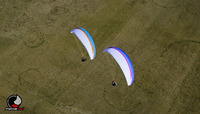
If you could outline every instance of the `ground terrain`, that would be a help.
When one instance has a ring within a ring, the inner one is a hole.
[[[200,113],[200,19],[200,0],[42,0],[38,1],[30,0],[0,0],[0,113],[13,113],[36,114],[40,113],[81,114],[134,114],[138,113],[147,114],[164,114],[168,113],[173,114],[182,113]],[[125,51],[132,61],[135,72],[135,80],[132,86],[128,87],[122,72],[113,58],[107,53],[102,53],[104,49],[114,46],[118,47]],[[93,61],[90,61],[86,51],[79,41],[75,40],[77,37],[69,32],[76,27],[82,27],[89,31],[96,45],[97,55]],[[26,109],[21,112],[5,112],[6,102],[7,97],[12,94],[19,94],[22,98],[23,102],[21,106]],[[118,82],[119,86],[113,87],[111,83],[113,79]],[[80,62],[83,56],[87,58],[87,62]]]

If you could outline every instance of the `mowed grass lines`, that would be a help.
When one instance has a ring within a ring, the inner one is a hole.
[[[16,0],[10,1],[0,0],[0,17],[1,21],[0,26],[0,106],[2,107],[0,113],[5,113],[3,108],[7,107],[6,102],[7,97],[12,94],[19,94],[24,102],[20,105],[26,109],[20,113],[82,113],[93,113],[97,114],[108,113],[128,114],[137,113],[198,113],[200,107],[198,103],[199,99],[198,88],[200,87],[199,82],[199,41],[199,16],[200,8],[196,6],[200,3],[198,0],[179,0],[175,1],[169,0],[162,1],[162,0],[93,0],[69,0],[65,1],[61,0],[44,0],[38,1]],[[107,53],[102,53],[103,50],[111,46],[115,46],[120,48],[126,52],[132,61],[135,72],[135,80],[132,86],[128,87],[124,76],[120,68],[114,59]],[[76,27],[83,27],[90,33],[94,40],[97,51],[97,57],[91,62],[83,45],[77,40],[75,35],[69,32]],[[120,85],[113,87],[111,83],[113,79]],[[87,58],[87,62],[80,62],[83,56]]]

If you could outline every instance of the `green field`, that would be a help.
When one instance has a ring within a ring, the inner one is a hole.
[[[0,0],[0,114],[9,113],[38,114],[124,114],[179,114],[192,113],[196,114],[200,113],[200,0],[41,0],[37,1],[31,0]],[[135,79],[134,84],[128,87],[122,71],[110,54],[101,52],[105,49],[112,46],[120,48],[126,52],[132,61],[135,72]],[[86,51],[81,43],[74,34],[69,32],[76,27],[84,27],[91,35],[95,43],[97,53],[95,59],[91,61]],[[19,94],[24,102],[20,106],[26,108],[21,112],[4,111],[7,106],[6,99],[13,94]],[[119,86],[113,87],[111,83],[114,77]],[[83,56],[87,58],[87,62],[80,62]]]

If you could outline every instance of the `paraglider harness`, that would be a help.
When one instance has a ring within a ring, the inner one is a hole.
[[[112,80],[112,84],[113,86],[117,86],[117,83],[113,81]]]
[[[85,62],[87,59],[86,58],[82,58],[82,62]]]

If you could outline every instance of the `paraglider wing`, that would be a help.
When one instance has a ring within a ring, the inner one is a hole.
[[[115,60],[116,60],[123,72],[125,76],[128,86],[132,85],[132,84],[134,80],[134,71],[132,63],[130,59],[126,53],[122,50],[116,47],[112,47],[108,48],[102,52],[106,52],[106,51],[112,55]]]
[[[91,60],[95,58],[96,54],[96,51],[94,42],[90,34],[84,29],[80,27],[74,29],[70,32],[73,33],[79,38],[79,39],[82,43],[86,49],[89,55]]]

